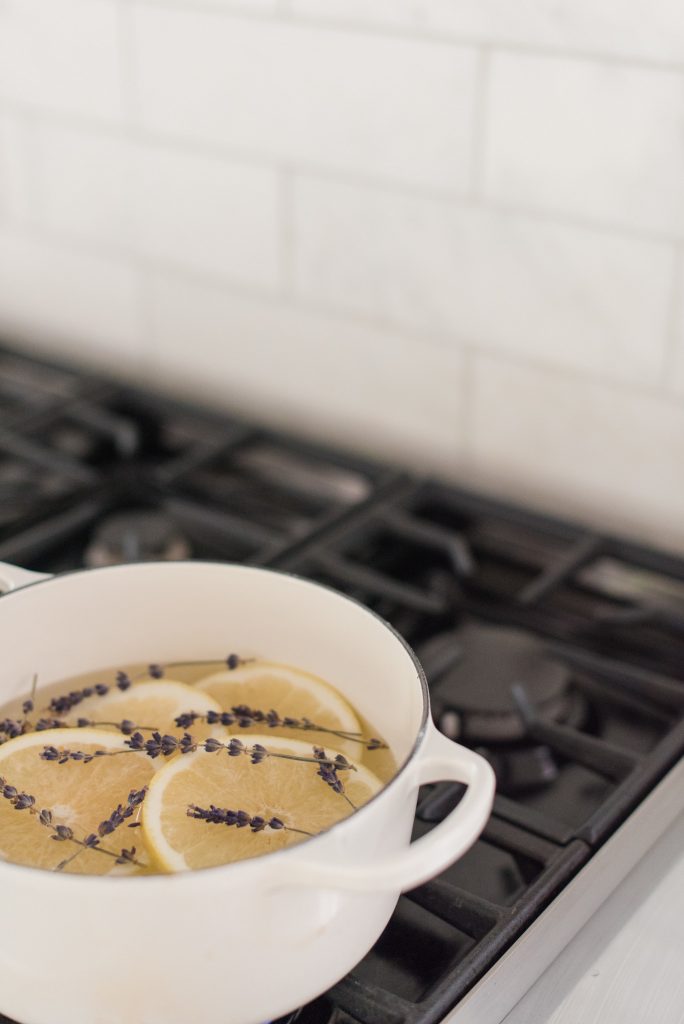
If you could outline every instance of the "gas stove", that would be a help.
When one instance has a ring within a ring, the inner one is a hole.
[[[293,1024],[469,1024],[499,1021],[684,806],[684,560],[303,440],[64,367],[39,362],[0,349],[0,559],[45,572],[134,561],[192,558],[235,561],[290,571],[324,582],[362,601],[392,623],[417,651],[429,680],[434,718],[443,733],[485,754],[496,772],[498,789],[491,820],[473,848],[438,878],[402,896],[387,929],[365,959],[332,990],[286,1019]],[[437,784],[421,790],[413,835],[427,832],[453,808],[464,792],[457,784]]]

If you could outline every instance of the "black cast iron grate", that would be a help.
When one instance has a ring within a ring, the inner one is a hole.
[[[425,663],[437,724],[476,746],[492,761],[501,783],[491,819],[475,847],[440,877],[401,897],[394,915],[374,949],[342,982],[291,1018],[301,1024],[435,1024],[448,1012],[599,848],[684,751],[684,562],[679,559],[326,448],[121,385],[0,351],[0,559],[53,573],[102,559],[160,557],[186,556],[274,566],[318,579],[358,598],[384,616],[411,642]],[[497,643],[514,643],[546,661],[568,683],[561,715],[550,714],[522,678],[509,707],[484,720],[459,704],[459,660],[472,637],[485,632]],[[458,785],[426,786],[420,797],[414,835],[433,828],[461,797]],[[501,742],[495,737],[504,727],[512,733]]]

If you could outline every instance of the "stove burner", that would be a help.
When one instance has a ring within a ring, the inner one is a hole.
[[[426,643],[419,653],[430,681],[438,723],[447,736],[472,744],[504,743],[522,740],[525,735],[525,726],[512,697],[511,686],[521,684],[530,702],[542,718],[565,722],[581,717],[579,697],[569,692],[572,670],[551,656],[538,639],[513,629],[467,623],[456,631],[439,634]]]
[[[192,551],[190,544],[173,521],[165,513],[137,510],[133,510],[110,515],[97,527],[85,552],[85,564],[89,567],[97,567],[134,562],[183,560],[191,557]]]

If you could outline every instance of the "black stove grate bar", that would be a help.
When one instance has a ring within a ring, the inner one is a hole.
[[[382,513],[382,522],[400,539],[406,539],[421,543],[428,547],[446,550],[457,577],[467,577],[473,573],[475,565],[469,546],[460,534],[447,528],[418,519],[404,510],[396,509],[388,509]]]
[[[566,726],[545,721],[538,715],[529,701],[522,686],[516,685],[513,689],[514,697],[520,713],[524,720],[528,736],[548,746],[556,753],[586,767],[607,778],[617,782],[623,781],[633,770],[641,759],[626,750],[604,740],[577,731]]]
[[[640,764],[627,783],[622,784],[606,797],[602,804],[576,833],[577,837],[595,847],[611,835],[639,803],[673,766],[681,759],[684,748],[684,717],[664,737],[659,743]]]
[[[352,587],[357,587],[371,595],[396,601],[415,611],[430,615],[443,615],[449,608],[444,596],[423,591],[409,584],[392,579],[380,572],[349,560],[340,555],[318,549],[312,557],[316,565],[332,575],[342,583]]]
[[[533,835],[562,846],[568,845],[574,837],[574,831],[572,827],[532,807],[528,807],[501,794],[497,794],[494,801],[493,814],[498,817],[517,826]]]
[[[56,471],[76,482],[83,484],[92,484],[98,482],[99,476],[95,471],[61,453],[45,447],[34,441],[15,432],[0,427],[0,449],[8,455],[18,459],[23,459],[36,466],[52,472]]]
[[[483,832],[482,838],[489,843],[505,851],[525,856],[543,865],[549,865],[558,855],[558,845],[541,836],[531,834],[514,823],[500,819],[495,815],[491,816]]]
[[[254,428],[245,424],[233,423],[223,427],[220,437],[204,442],[199,442],[186,452],[162,466],[153,470],[155,477],[159,483],[167,486],[175,483],[194,470],[208,463],[248,441],[256,435]]]
[[[537,603],[558,587],[568,581],[576,572],[599,554],[604,543],[603,538],[597,535],[587,535],[574,542],[570,549],[560,556],[537,577],[524,587],[518,594],[516,599],[520,605],[529,607]]]
[[[66,541],[73,532],[89,524],[100,514],[106,511],[112,503],[108,497],[87,498],[76,506],[54,515],[48,519],[27,529],[0,543],[0,561],[16,562],[22,564],[27,561],[32,561],[45,551],[59,545],[60,541]]]
[[[443,921],[478,941],[485,937],[506,915],[506,910],[472,893],[469,893],[441,878],[437,878],[405,894],[407,898]]]
[[[666,727],[670,724],[675,713],[643,697],[632,691],[621,689],[614,683],[604,678],[593,677],[586,673],[577,673],[573,679],[574,686],[594,703],[598,702],[642,716],[646,719]]]
[[[214,534],[233,538],[243,542],[257,549],[273,549],[280,541],[280,536],[274,531],[255,522],[234,515],[224,510],[209,509],[195,502],[176,497],[169,497],[162,501],[163,507],[178,519],[201,529],[210,531]]]
[[[68,413],[69,418],[94,430],[99,434],[110,437],[119,456],[125,459],[133,457],[137,452],[140,440],[139,432],[129,418],[111,412],[101,405],[95,405],[90,401],[81,400],[69,408]]]
[[[571,666],[581,671],[588,672],[613,686],[647,699],[658,706],[673,711],[684,711],[684,687],[670,679],[648,670],[587,652],[559,643],[550,643],[549,650]]]
[[[381,988],[367,984],[359,980],[352,973],[340,981],[331,991],[335,1004],[361,1024],[405,1024],[416,1019],[415,1012],[416,1007],[402,998]]]

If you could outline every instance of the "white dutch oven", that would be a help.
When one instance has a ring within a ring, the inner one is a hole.
[[[0,862],[0,1011],[26,1024],[229,1024],[262,1024],[312,999],[346,974],[374,944],[390,917],[400,893],[437,874],[472,845],[489,816],[494,786],[492,770],[480,756],[444,738],[432,725],[425,677],[411,650],[388,625],[360,605],[324,587],[289,575],[241,566],[188,562],[121,566],[78,572],[51,578],[0,564],[0,704],[26,692],[36,671],[43,686],[100,667],[224,656],[233,650],[296,665],[326,678],[381,730],[402,766],[394,779],[363,808],[322,835],[281,852],[232,865],[178,875],[125,879],[60,875]],[[469,787],[456,809],[426,836],[410,844],[418,786],[440,780],[459,780]]]

